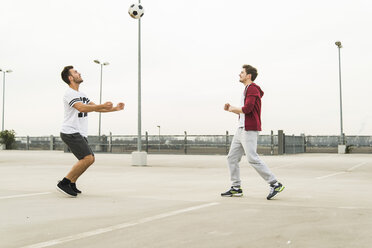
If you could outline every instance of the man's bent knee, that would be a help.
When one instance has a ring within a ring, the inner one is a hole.
[[[93,164],[95,161],[95,157],[92,155],[88,155],[84,157],[83,160],[89,165]]]

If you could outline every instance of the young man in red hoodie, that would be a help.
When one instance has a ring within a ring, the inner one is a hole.
[[[227,159],[229,167],[232,184],[231,188],[227,192],[221,193],[221,196],[231,197],[234,196],[242,196],[243,192],[241,188],[240,171],[239,163],[244,153],[247,155],[248,161],[259,174],[270,186],[270,192],[267,198],[269,200],[284,189],[284,186],[278,182],[275,176],[268,167],[259,157],[257,153],[257,147],[258,131],[261,131],[261,99],[264,93],[259,86],[254,83],[254,81],[258,74],[257,69],[249,65],[243,65],[240,75],[240,81],[245,87],[245,89],[241,99],[241,107],[236,107],[232,106],[228,103],[225,104],[224,109],[226,111],[232,112],[239,115],[239,125],[232,141]]]

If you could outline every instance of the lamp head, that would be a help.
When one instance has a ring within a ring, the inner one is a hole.
[[[340,41],[336,41],[335,44],[337,46],[339,47],[337,48],[342,48],[342,45]]]
[[[99,60],[94,60],[95,63],[100,64],[101,64]]]
[[[7,70],[4,72],[9,73],[14,72],[11,70]]]
[[[109,62],[104,62],[103,64],[104,66],[109,65]]]

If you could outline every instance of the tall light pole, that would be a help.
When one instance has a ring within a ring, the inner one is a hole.
[[[159,139],[159,153],[160,151],[161,142],[160,139],[160,125],[156,126],[159,128],[159,137],[158,135]]]
[[[137,151],[132,152],[132,164],[136,166],[146,166],[147,164],[147,153],[144,151],[142,151],[141,130],[141,18],[142,15],[138,17],[138,125],[137,146]],[[139,8],[143,10],[143,8],[141,4],[141,1],[139,0]]]
[[[9,69],[8,70],[4,70],[0,69],[0,72],[3,72],[3,101],[2,116],[2,131],[4,131],[4,110],[5,108],[4,109],[5,103],[5,75],[6,73],[10,73],[13,71]]]
[[[141,152],[142,148],[141,135],[141,19],[142,18],[138,19],[138,130],[137,147],[137,151],[140,152]],[[139,0],[139,4],[142,2]]]
[[[102,78],[103,70],[103,66],[106,66],[110,64],[107,62],[102,63],[98,60],[94,60],[94,62],[100,65],[100,95],[99,104],[102,104]],[[100,138],[101,134],[101,112],[99,112],[99,130],[98,135]]]
[[[340,124],[341,128],[340,139],[340,145],[345,145],[344,135],[343,130],[343,124],[342,107],[342,95],[341,78],[341,63],[340,50],[342,47],[342,45],[340,41],[336,41],[335,44],[338,48],[339,67],[339,85],[340,103]]]

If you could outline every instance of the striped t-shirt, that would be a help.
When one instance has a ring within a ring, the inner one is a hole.
[[[66,134],[79,133],[86,138],[88,134],[88,113],[80,113],[77,109],[73,107],[75,103],[80,102],[84,104],[89,104],[90,101],[84,93],[75,90],[69,87],[65,94],[63,98],[64,110],[64,120],[62,125],[61,132]]]

